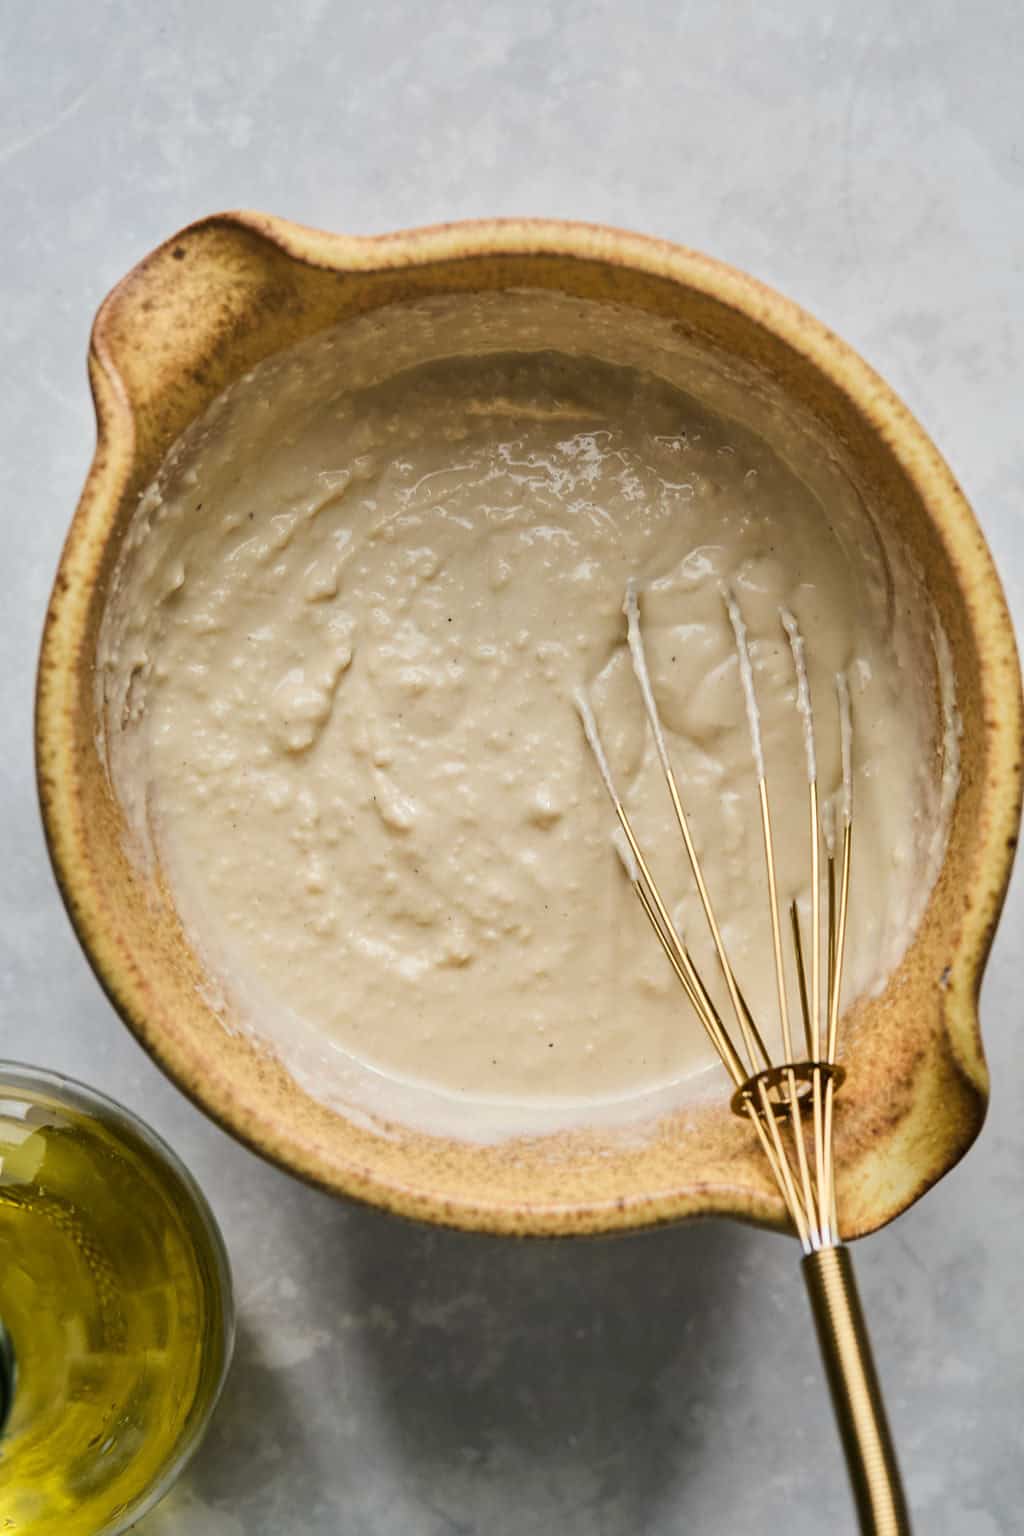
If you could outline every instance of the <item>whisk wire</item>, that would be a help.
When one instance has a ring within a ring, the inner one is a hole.
[[[638,843],[622,802],[616,797],[613,802],[624,834],[636,863],[641,878],[634,881],[650,918],[656,916],[655,930],[667,953],[674,956],[685,979],[685,985],[696,1001],[698,1012],[732,1075],[737,1071],[742,1073],[742,1066],[706,987],[673,923],[667,908]]]
[[[628,642],[634,673],[638,683],[673,808],[703,911],[747,1053],[750,1073],[758,1070],[758,1057],[763,1067],[771,1066],[771,1058],[739,987],[727,953],[696,849],[667,746],[651,684],[641,626],[635,586],[631,581],[627,586],[624,610],[627,620]]]
[[[789,1014],[781,934],[776,869],[767,782],[763,775],[758,785],[762,830],[769,894],[769,908],[780,1025],[784,1060],[788,1063],[794,1059],[792,1035]]]
[[[827,1045],[827,1060],[835,1062],[837,1048],[843,954],[847,921],[851,857],[852,825],[848,820],[844,826],[839,891],[838,915],[834,926],[835,934],[833,944],[833,970],[829,1010]]]
[[[787,1150],[782,1138],[779,1118],[768,1096],[768,1087],[763,1075],[755,1079],[760,1106],[760,1116],[755,1108],[752,1100],[748,1101],[748,1112],[752,1121],[756,1123],[767,1123],[771,1133],[781,1178],[781,1188],[792,1221],[805,1252],[811,1251],[810,1228],[806,1212],[797,1189]],[[791,1106],[794,1114],[798,1113],[796,1106],[796,1094],[792,1091]]]
[[[661,945],[710,1039],[735,1084],[745,1081],[745,1070],[702,979],[673,923],[664,900],[646,860],[613,779],[594,714],[586,694],[580,689],[575,696],[575,704],[587,739],[625,839],[625,847],[616,845],[634,889]]]
[[[821,917],[820,820],[816,764],[811,757],[808,789],[809,837],[811,872],[811,998],[808,1048],[810,1059],[815,1062],[821,1060],[821,962],[822,940]],[[816,1068],[812,1081],[812,1119],[815,1165],[819,1175],[817,1191],[817,1220],[819,1230],[828,1237],[831,1205],[826,1208],[824,1196],[826,1187],[825,1125],[822,1074]],[[794,937],[801,988],[805,989],[806,981],[799,939],[798,913],[794,902]],[[803,659],[803,651],[795,646],[795,620],[793,630],[787,625],[795,664]],[[807,737],[809,758],[813,750],[813,721],[810,714],[808,689]]]
[[[797,977],[798,993],[808,1059],[815,1060],[815,1055],[811,1012],[808,993],[798,908],[795,898],[789,908]]]
[[[706,1005],[690,980],[690,971],[696,974],[691,959],[687,968],[681,957],[689,958],[677,935],[663,924],[654,901],[642,882],[636,881],[634,887],[652,927],[689,999],[731,1077],[738,1086],[746,1079],[743,1066],[722,1026],[716,1010]]]
[[[830,1064],[835,1062],[837,1046],[839,1007],[842,980],[842,960],[847,918],[852,840],[852,822],[847,820],[844,828],[838,910],[838,918],[834,914],[834,877],[830,879],[830,927],[833,931],[832,952],[832,974],[830,980],[830,1004],[827,1046],[827,1059]],[[826,1085],[825,1092],[823,1146],[827,1168],[828,1224],[838,1233],[838,1223],[834,1174],[834,1082],[830,1079]]]

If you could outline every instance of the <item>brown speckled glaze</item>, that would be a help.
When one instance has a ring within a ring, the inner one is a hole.
[[[981,976],[1008,879],[1019,826],[1022,734],[1021,682],[1011,623],[985,541],[949,470],[914,418],[861,359],[809,315],[748,277],[684,248],[601,227],[525,220],[456,224],[375,238],[336,237],[263,215],[219,215],[193,225],[155,251],[119,284],[97,314],[89,361],[98,425],[97,450],[62,556],[47,617],[38,678],[36,734],[38,780],[46,833],[59,884],[85,952],[122,1018],[176,1083],[220,1123],[268,1158],[324,1187],[412,1216],[482,1231],[547,1235],[608,1232],[715,1212],[780,1225],[783,1208],[750,1130],[722,1106],[702,1110],[698,1133],[669,1117],[648,1140],[629,1140],[580,1131],[486,1147],[396,1129],[386,1138],[339,1116],[301,1091],[285,1070],[248,1039],[227,1032],[203,1001],[194,960],[173,917],[121,851],[120,820],[95,744],[93,657],[106,584],[129,513],[171,444],[222,388],[263,357],[358,312],[431,293],[539,286],[669,316],[681,332],[753,361],[843,443],[921,562],[952,646],[963,722],[962,775],[947,856],[920,931],[882,996],[861,1006],[844,1031],[853,1041],[838,1122],[839,1205],[844,1233],[854,1237],[889,1221],[937,1180],[968,1148],[982,1124],[989,1088],[976,1011]]]

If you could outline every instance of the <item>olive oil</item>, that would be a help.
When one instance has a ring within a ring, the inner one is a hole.
[[[115,1106],[75,1084],[26,1069],[0,1067],[0,1313],[14,1362],[10,1410],[0,1442],[0,1532],[14,1536],[85,1536],[122,1530],[159,1496],[199,1439],[220,1388],[230,1352],[232,1320],[227,1262],[215,1224],[198,1189],[161,1141]]]

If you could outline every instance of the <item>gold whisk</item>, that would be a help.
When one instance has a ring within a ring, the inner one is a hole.
[[[745,623],[736,596],[723,588],[723,600],[734,634],[759,796],[782,1058],[774,1061],[742,993],[725,948],[668,751],[646,663],[636,589],[629,584],[624,605],[631,657],[668,791],[735,1020],[737,1036],[730,1033],[670,915],[615,785],[590,704],[583,691],[575,698],[582,724],[622,830],[617,846],[634,889],[673,970],[733,1082],[732,1109],[754,1128],[803,1249],[802,1267],[862,1530],[872,1536],[909,1536],[909,1518],[848,1248],[841,1242],[836,1205],[833,1129],[835,1096],[845,1076],[837,1058],[841,983],[849,897],[853,810],[851,701],[844,674],[835,679],[842,767],[837,828],[834,814],[824,819],[819,801],[814,725],[802,635],[794,616],[782,608],[779,618],[791,650],[807,768],[811,926],[809,979],[797,902],[790,902],[789,914],[803,1042],[795,1039],[787,983],[771,813],[758,707]],[[822,844],[825,852],[825,927],[822,931]]]

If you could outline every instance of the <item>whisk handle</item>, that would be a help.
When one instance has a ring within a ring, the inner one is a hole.
[[[841,1244],[811,1253],[801,1261],[863,1536],[910,1536],[909,1516],[848,1248]]]

